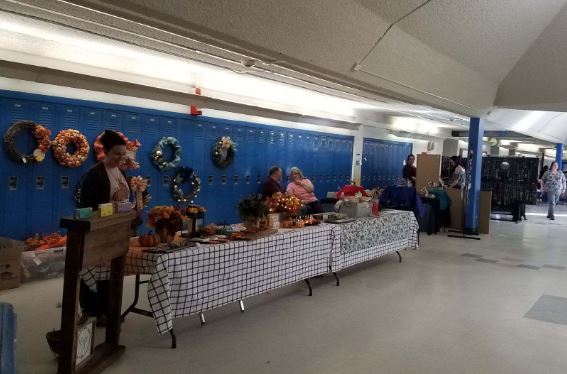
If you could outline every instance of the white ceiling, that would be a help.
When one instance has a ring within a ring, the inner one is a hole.
[[[433,107],[469,116],[488,116],[488,126],[495,128],[515,128],[518,113],[503,108],[565,111],[567,106],[567,77],[562,70],[567,57],[567,34],[564,26],[567,21],[566,0],[433,0],[398,23],[376,44],[390,25],[424,2],[420,0],[239,0],[145,1],[119,0],[0,0],[0,8],[72,27],[183,58],[192,58],[271,79],[306,86],[312,85],[334,90],[338,96],[354,95],[396,106],[397,111],[406,106],[415,116],[417,107],[401,103],[420,104],[426,112]],[[554,142],[567,137],[554,121],[533,124],[522,131]],[[255,60],[254,67],[244,67],[238,64],[245,59]],[[499,111],[498,123],[494,118],[495,109]]]

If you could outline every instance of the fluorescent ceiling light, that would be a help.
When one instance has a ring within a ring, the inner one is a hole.
[[[446,126],[429,121],[422,119],[411,117],[392,117],[392,129],[402,131],[418,133],[428,135],[436,135],[440,133],[439,129]]]
[[[13,61],[28,63],[31,59],[34,65],[45,66],[57,69],[76,71],[86,74],[114,79],[118,76],[121,80],[185,92],[192,92],[193,87],[200,87],[205,96],[273,109],[326,118],[334,118],[338,117],[354,119],[359,111],[375,111],[379,108],[366,102],[345,99],[317,92],[304,88],[228,70],[112,40],[56,25],[0,12],[0,53],[4,52],[4,57],[11,56]]]

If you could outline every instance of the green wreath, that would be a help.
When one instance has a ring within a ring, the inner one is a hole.
[[[172,186],[172,194],[174,199],[178,202],[188,202],[193,203],[193,199],[196,198],[198,193],[200,192],[201,184],[200,178],[194,173],[193,169],[186,167],[180,167],[173,179]],[[192,186],[192,191],[186,195],[182,189],[183,183],[190,183]]]
[[[229,136],[225,136],[218,139],[213,146],[212,151],[212,160],[215,166],[222,168],[226,168],[232,164],[236,155],[236,144]]]
[[[157,143],[153,149],[152,154],[152,158],[154,163],[159,169],[163,171],[173,169],[179,164],[181,160],[182,148],[177,139],[170,137],[164,137]],[[164,157],[164,148],[167,144],[172,147],[174,151],[174,155],[172,161],[166,161]]]
[[[42,162],[45,158],[45,154],[51,146],[51,141],[49,138],[51,134],[51,131],[41,125],[29,120],[23,120],[15,123],[7,129],[4,135],[4,148],[10,159],[20,164],[30,164]],[[15,138],[21,131],[28,131],[36,141],[38,146],[32,154],[23,154],[16,149],[15,142]]]

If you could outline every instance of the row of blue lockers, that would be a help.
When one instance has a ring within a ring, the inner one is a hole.
[[[127,174],[148,177],[151,181],[152,205],[177,203],[171,198],[171,182],[176,170],[162,172],[151,162],[151,150],[162,137],[172,136],[178,139],[183,149],[181,165],[193,168],[200,177],[203,186],[195,202],[207,207],[206,222],[239,222],[235,207],[240,198],[258,192],[267,175],[268,167],[277,164],[284,168],[287,176],[290,166],[297,166],[314,182],[317,197],[324,197],[328,191],[335,191],[351,179],[353,137],[276,127],[253,123],[209,118],[116,105],[5,91],[0,91],[0,129],[2,133],[17,120],[33,120],[52,130],[52,140],[60,130],[70,128],[77,129],[86,136],[91,145],[96,137],[105,129],[121,130],[129,139],[138,139],[142,145],[136,156],[142,167]],[[56,231],[60,217],[72,214],[75,204],[73,197],[80,178],[95,162],[94,152],[90,153],[88,160],[79,168],[66,168],[58,165],[50,150],[42,163],[31,165],[20,165],[9,160],[5,152],[0,153],[0,235],[21,239],[38,232],[42,233]],[[235,162],[225,170],[214,166],[211,159],[211,147],[222,136],[229,136],[238,144]],[[33,150],[35,142],[28,134],[22,134],[17,140],[18,149],[29,153]]]
[[[395,185],[397,181],[401,178],[403,169],[407,156],[412,153],[412,143],[397,142],[384,140],[364,138],[363,143],[361,179],[361,184],[365,187],[370,189],[379,187],[382,188],[386,186]]]

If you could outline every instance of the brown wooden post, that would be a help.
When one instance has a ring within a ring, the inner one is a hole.
[[[121,213],[106,217],[94,217],[90,219],[80,219],[62,218],[59,225],[68,230],[61,325],[62,335],[62,347],[59,359],[58,374],[67,374],[100,373],[123,353],[126,347],[119,345],[120,323],[124,269],[124,257],[128,250],[131,230],[131,223],[135,218],[135,212]],[[81,270],[101,264],[107,264],[110,260],[109,301],[105,342],[96,346],[92,356],[79,367],[75,367],[77,338],[80,279]]]

